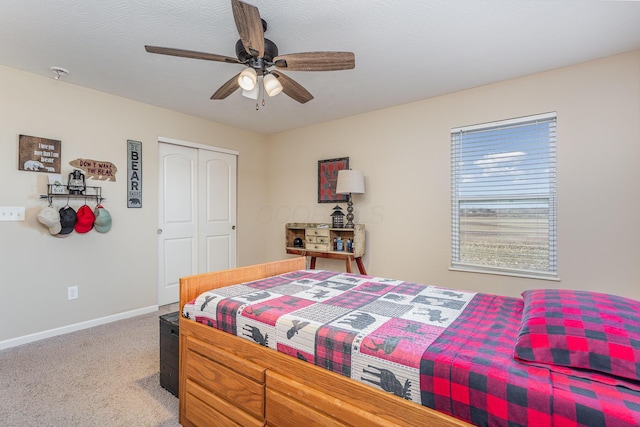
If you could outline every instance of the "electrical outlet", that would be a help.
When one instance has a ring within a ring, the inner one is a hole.
[[[78,298],[78,286],[72,286],[68,287],[68,300],[73,300]]]
[[[25,207],[0,207],[0,221],[25,221]]]

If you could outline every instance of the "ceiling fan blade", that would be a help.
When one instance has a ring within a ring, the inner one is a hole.
[[[298,83],[292,79],[281,73],[276,71],[273,71],[270,73],[277,77],[280,83],[282,84],[284,93],[293,99],[303,104],[313,99],[313,95],[309,92],[302,86]]]
[[[224,99],[234,92],[240,87],[238,82],[238,78],[241,73],[238,73],[221,86],[211,97],[212,100]]]
[[[174,56],[197,59],[231,63],[241,63],[238,59],[221,55],[199,52],[187,50],[155,46],[145,45],[146,52],[153,53]]]
[[[232,0],[232,9],[236,26],[245,50],[255,57],[260,58],[264,57],[264,33],[262,21],[257,7],[250,5],[239,0]]]
[[[308,52],[304,53],[297,53],[278,56],[274,58],[274,63],[277,68],[293,71],[328,71],[352,69],[355,67],[355,56],[353,52]]]

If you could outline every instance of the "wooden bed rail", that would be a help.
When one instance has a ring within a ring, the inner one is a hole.
[[[180,278],[180,312],[182,312],[184,305],[194,299],[203,292],[217,288],[260,279],[306,268],[306,257],[296,257],[290,259],[254,265],[190,276]]]

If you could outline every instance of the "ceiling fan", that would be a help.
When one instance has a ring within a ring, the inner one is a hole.
[[[268,24],[261,18],[257,7],[238,0],[231,0],[234,19],[240,38],[236,43],[235,49],[237,58],[214,54],[179,49],[145,45],[146,52],[166,55],[246,65],[246,68],[223,84],[210,98],[215,100],[224,99],[241,87],[245,96],[257,99],[259,86],[258,76],[262,77],[263,87],[269,96],[274,96],[282,91],[291,98],[303,104],[313,99],[313,95],[302,86],[278,70],[303,71],[328,71],[352,69],[355,67],[355,56],[353,52],[331,52],[323,51],[298,53],[279,55],[276,44],[263,36]],[[274,66],[278,71],[270,70]]]

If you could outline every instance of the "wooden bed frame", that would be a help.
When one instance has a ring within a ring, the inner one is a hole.
[[[271,426],[275,427],[294,426],[414,426],[470,426],[465,422],[308,363],[180,316],[180,358],[179,387],[180,423],[184,426]],[[180,278],[180,308],[207,290],[259,279],[306,268],[304,257]]]

